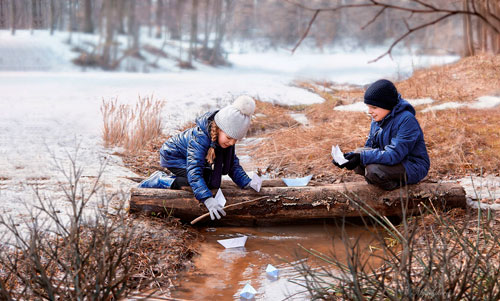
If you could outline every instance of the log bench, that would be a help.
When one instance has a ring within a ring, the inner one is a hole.
[[[257,192],[252,189],[240,189],[229,181],[224,181],[221,188],[227,201],[226,206],[232,204],[267,196],[257,201],[235,206],[227,210],[227,215],[220,220],[211,221],[210,218],[204,220],[214,225],[249,225],[290,224],[298,222],[347,217],[367,216],[367,212],[361,208],[371,208],[379,214],[386,216],[401,216],[404,204],[407,214],[418,214],[422,204],[444,209],[458,207],[466,208],[466,195],[463,187],[456,183],[422,183],[411,185],[391,191],[386,191],[364,182],[356,182],[298,187],[288,187],[279,179],[273,180],[264,180],[261,191]],[[206,207],[195,199],[191,191],[179,190],[131,188],[130,212],[165,213],[178,217],[181,221],[188,222],[203,214],[208,213]]]

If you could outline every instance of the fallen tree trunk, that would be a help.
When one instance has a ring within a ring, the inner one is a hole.
[[[451,183],[423,183],[406,187],[392,191],[385,191],[364,182],[356,182],[318,186],[292,187],[276,187],[277,181],[267,183],[265,181],[259,194],[252,189],[243,190],[233,186],[223,187],[222,189],[228,205],[265,196],[267,197],[256,202],[234,207],[227,211],[227,216],[218,221],[213,221],[219,225],[223,224],[232,225],[252,225],[278,223],[293,223],[300,220],[307,220],[331,218],[368,216],[368,212],[376,212],[381,215],[388,216],[401,216],[404,208],[408,214],[418,213],[420,203],[442,208],[465,207],[466,203],[465,191],[459,184]],[[183,221],[188,222],[207,212],[205,206],[196,200],[191,192],[179,190],[151,189],[132,188],[131,192],[130,207],[130,212],[164,212],[179,218]]]

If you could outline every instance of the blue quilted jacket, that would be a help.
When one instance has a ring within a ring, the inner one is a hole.
[[[203,169],[210,166],[205,158],[211,143],[209,132],[209,123],[218,111],[206,113],[196,119],[196,126],[168,139],[162,146],[160,150],[160,156],[161,166],[168,168],[170,167],[187,169],[188,181],[194,193],[197,200],[202,201],[213,196],[203,177]],[[235,154],[228,174],[235,183],[241,188],[247,186],[251,180],[243,169],[239,163],[239,160]]]
[[[365,145],[367,147],[373,148],[373,150],[366,150],[361,152],[361,163],[365,166],[369,164],[375,164],[393,165],[402,163],[405,168],[408,179],[408,184],[413,184],[418,182],[426,176],[430,167],[430,161],[424,141],[424,136],[419,124],[415,116],[415,108],[400,96],[398,103],[384,119],[378,122],[372,121],[369,135]]]

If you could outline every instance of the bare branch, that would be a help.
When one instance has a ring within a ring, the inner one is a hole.
[[[363,30],[370,25],[385,11],[386,7],[383,7],[370,21],[363,26],[362,27]]]
[[[392,51],[393,48],[401,41],[414,32],[426,27],[437,23],[451,16],[456,15],[451,13],[443,16],[432,21],[421,25],[414,28],[410,28],[407,32],[394,41],[391,45],[388,50],[378,57],[373,60],[369,61],[369,63],[375,62],[377,61],[386,55],[390,55]]]
[[[314,22],[320,11],[321,10],[316,10],[308,25],[305,32],[304,33],[301,38],[292,50],[292,55],[299,46],[308,34],[310,30],[312,25]]]

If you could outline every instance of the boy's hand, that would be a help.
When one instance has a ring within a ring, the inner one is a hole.
[[[355,153],[351,152],[344,155],[344,157],[349,161],[339,166],[341,168],[347,168],[348,170],[352,170],[357,167],[360,163],[360,153]]]
[[[332,163],[337,167],[342,168],[333,158]]]
[[[220,214],[223,214],[221,215],[226,216],[226,214],[222,206],[218,203],[216,199],[212,197],[210,197],[204,201],[204,203],[208,210],[210,214],[211,219],[214,220],[215,218],[219,219],[221,218]]]

